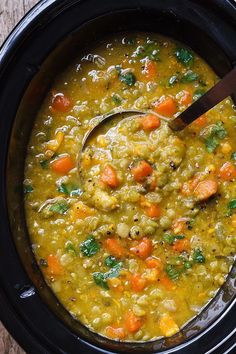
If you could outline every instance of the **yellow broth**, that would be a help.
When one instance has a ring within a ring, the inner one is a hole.
[[[236,209],[236,114],[232,101],[228,98],[181,132],[172,132],[165,120],[158,120],[156,113],[172,119],[217,82],[218,78],[209,66],[192,50],[173,40],[155,34],[132,33],[112,37],[90,49],[90,54],[81,57],[56,79],[39,112],[31,136],[26,157],[24,186],[26,216],[34,254],[47,282],[66,309],[77,319],[94,331],[115,340],[146,341],[175,334],[189,320],[201,311],[223,283],[232,265],[235,251]],[[91,138],[81,156],[79,154],[84,136],[96,123],[96,116],[110,112],[117,108],[150,110],[155,113],[108,123]],[[78,160],[81,164],[78,176]]]

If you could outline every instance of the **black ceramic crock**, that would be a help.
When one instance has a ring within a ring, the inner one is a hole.
[[[173,337],[146,343],[120,343],[109,340],[91,332],[72,318],[57,300],[45,283],[35,261],[31,250],[25,221],[22,185],[26,148],[35,115],[54,77],[80,52],[109,33],[128,30],[136,30],[158,32],[177,39],[189,45],[208,62],[219,76],[224,76],[236,63],[236,6],[233,0],[109,0],[43,0],[31,10],[12,32],[1,49],[0,56],[0,186],[1,190],[0,211],[0,317],[7,328],[27,352],[35,354],[48,353],[86,354],[103,353],[137,353],[209,354],[236,353],[235,338],[236,313],[235,294],[235,266],[231,271],[226,282],[215,297],[201,313]]]

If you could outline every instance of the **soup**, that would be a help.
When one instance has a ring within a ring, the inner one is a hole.
[[[174,132],[168,126],[168,119],[175,117],[217,82],[218,78],[209,66],[192,50],[173,40],[155,34],[132,33],[109,38],[89,50],[91,54],[83,55],[56,79],[37,116],[30,140],[26,159],[24,184],[26,217],[34,254],[48,284],[70,314],[92,330],[112,339],[124,341],[147,341],[163,336],[171,336],[178,332],[185,323],[198,314],[223,283],[232,265],[235,251],[236,209],[236,115],[231,98],[227,99],[207,113],[199,118],[182,132]],[[148,114],[110,121],[96,131],[81,153],[83,138],[95,125],[99,116],[120,108],[143,110]],[[167,118],[160,120],[159,115]]]

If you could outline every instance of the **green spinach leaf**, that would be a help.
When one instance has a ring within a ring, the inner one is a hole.
[[[192,52],[191,51],[187,49],[182,47],[177,47],[175,51],[175,55],[178,61],[180,62],[184,65],[188,67],[192,65],[194,60],[194,56]]]
[[[32,186],[33,185],[27,184],[25,184],[23,189],[24,193],[25,194],[32,193],[34,189]]]
[[[181,82],[184,83],[193,82],[197,80],[199,76],[199,75],[191,70],[188,70],[183,76],[181,79]]]
[[[62,215],[66,213],[66,212],[69,208],[69,205],[64,201],[60,201],[62,202],[57,202],[51,205],[49,209],[49,211],[51,211]]]
[[[194,262],[199,263],[205,263],[205,256],[204,256],[202,251],[199,249],[195,249],[192,256]]]
[[[99,286],[106,290],[109,290],[109,287],[106,281],[106,278],[104,273],[100,272],[97,272],[93,273],[93,278],[95,283]]]
[[[131,72],[129,72],[122,74],[121,72],[119,75],[119,80],[123,83],[124,83],[128,86],[133,86],[135,84],[136,80],[136,79],[135,75]]]
[[[71,196],[80,196],[82,194],[82,190],[77,186],[71,183],[60,183],[62,184],[58,187],[58,191],[67,195]]]
[[[80,249],[83,255],[83,256],[90,257],[94,255],[100,250],[100,246],[93,235],[89,235],[86,240],[81,243],[80,245]]]

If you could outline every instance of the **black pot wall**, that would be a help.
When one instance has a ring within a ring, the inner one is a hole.
[[[231,272],[226,283],[218,293],[216,297],[199,316],[186,325],[180,333],[171,338],[148,343],[117,343],[90,332],[78,322],[73,319],[59,303],[45,283],[30,248],[24,213],[22,185],[25,153],[30,133],[36,113],[55,76],[80,52],[84,51],[94,42],[113,32],[128,30],[135,30],[159,32],[177,39],[189,45],[211,65],[219,76],[224,76],[236,62],[236,8],[233,1],[154,0],[56,0],[44,0],[31,11],[8,38],[0,53],[0,109],[1,113],[0,128],[0,160],[1,212],[0,265],[1,303],[0,314],[3,322],[28,353],[84,353],[166,353],[193,354],[233,352],[235,320],[235,266]]]

